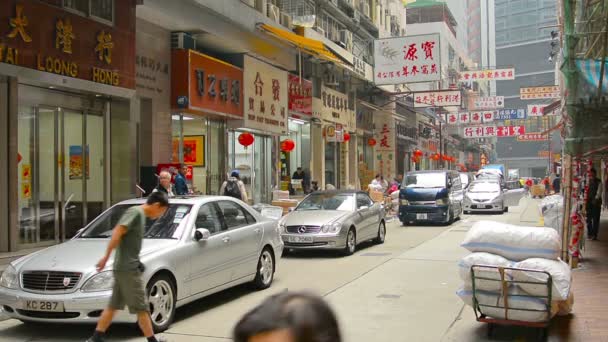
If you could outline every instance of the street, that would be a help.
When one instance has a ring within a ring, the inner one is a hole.
[[[450,226],[401,226],[397,220],[388,223],[386,243],[382,245],[365,244],[350,258],[330,253],[298,253],[281,258],[273,287],[265,291],[255,292],[244,286],[213,295],[178,309],[176,320],[168,331],[162,334],[171,341],[229,341],[232,327],[243,314],[269,295],[282,291],[308,290],[323,295],[336,311],[346,342],[379,341],[486,341],[486,325],[476,322],[472,309],[464,306],[454,292],[461,286],[455,263],[468,252],[459,246],[468,229],[478,220],[493,220],[523,225],[538,225],[538,200],[523,198],[519,207],[511,207],[508,213],[501,215],[465,215]],[[14,320],[0,322],[0,341],[83,341],[92,331],[94,326],[60,325],[36,325],[32,328]],[[115,325],[108,332],[108,341],[141,341],[142,337],[135,325]],[[534,336],[535,331],[523,329],[497,328],[495,335],[501,339],[512,340]]]

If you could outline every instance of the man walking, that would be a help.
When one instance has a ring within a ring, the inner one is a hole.
[[[172,176],[171,175],[168,171],[162,171],[159,176],[159,182],[158,186],[153,189],[153,193],[154,192],[160,191],[165,193],[170,197],[174,197],[171,180]]]
[[[185,165],[181,165],[180,170],[179,168],[178,173],[175,178],[175,194],[178,195],[182,196],[184,195],[188,195],[188,188],[186,180],[186,175],[188,171],[188,167]]]
[[[599,230],[599,226],[601,210],[601,193],[600,189],[601,185],[601,182],[599,178],[597,178],[596,170],[592,168],[590,171],[589,190],[586,206],[587,223],[587,227],[588,237],[593,240],[597,240]]]
[[[114,282],[111,299],[107,308],[103,311],[93,336],[89,338],[86,342],[102,342],[105,332],[109,327],[117,310],[123,310],[127,305],[130,312],[137,315],[139,327],[149,342],[158,342],[154,334],[142,276],[144,267],[139,258],[144,232],[145,218],[158,219],[163,215],[168,207],[168,199],[167,194],[161,191],[151,193],[145,204],[129,208],[124,214],[114,229],[105,254],[96,266],[98,272],[103,270],[113,250],[116,249],[113,267]]]
[[[225,196],[236,198],[243,201],[243,202],[247,202],[248,200],[246,188],[244,184],[240,179],[240,174],[238,170],[233,170],[230,177],[225,181],[223,183],[220,188],[219,194]]]

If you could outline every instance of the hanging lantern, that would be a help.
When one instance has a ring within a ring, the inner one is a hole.
[[[283,140],[280,145],[281,151],[286,152],[291,152],[295,147],[295,142],[291,139],[285,139],[287,140]]]
[[[440,159],[440,155],[438,153],[434,153],[436,154],[433,154],[431,159],[436,161]]]
[[[415,155],[413,156],[420,157],[424,154],[423,153],[421,150],[417,149],[415,150],[414,150],[413,154]]]
[[[370,138],[369,140],[368,138],[368,145],[373,147],[374,146],[375,146],[377,142],[374,138]]]
[[[350,137],[351,138],[349,133],[347,132],[345,132],[343,136],[344,143],[345,142],[346,142],[350,141]]]
[[[238,137],[238,142],[243,146],[246,148],[252,144],[253,144],[254,140],[255,140],[253,135],[252,134],[248,132],[243,132],[245,133],[241,133]]]
[[[443,161],[447,161],[449,160],[449,156],[444,154],[442,156],[441,154],[441,158]]]

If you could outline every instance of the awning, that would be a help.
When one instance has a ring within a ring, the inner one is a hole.
[[[289,44],[294,46],[311,55],[331,62],[350,65],[350,63],[341,59],[335,54],[321,41],[304,37],[283,29],[277,28],[267,24],[259,24],[258,28],[270,35]]]

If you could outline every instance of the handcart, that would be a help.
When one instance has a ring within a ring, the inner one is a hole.
[[[548,328],[552,315],[551,309],[552,297],[552,278],[549,272],[529,269],[483,265],[473,265],[471,267],[473,308],[478,322],[488,323],[488,338],[492,337],[496,325],[517,326],[521,326],[535,328],[539,328],[539,341],[546,341],[548,334]],[[476,288],[476,283],[482,280],[485,281],[495,281],[501,283],[500,300],[493,304],[481,304],[477,299],[479,292]],[[522,297],[539,299],[546,303],[545,308],[541,310],[509,307],[509,298]],[[546,287],[547,291],[545,296],[532,295],[524,293],[520,294],[509,293],[509,289],[518,284],[531,284]],[[513,271],[519,271],[533,273],[541,273],[546,275],[547,281],[538,282],[530,281],[519,281],[511,279],[506,275]],[[542,312],[546,314],[544,320],[531,322],[519,320],[509,319],[509,311]],[[489,271],[495,271],[500,275],[500,279],[478,276],[480,270],[483,270],[485,274]],[[504,310],[504,317],[498,318],[491,317],[485,313],[489,310]]]

